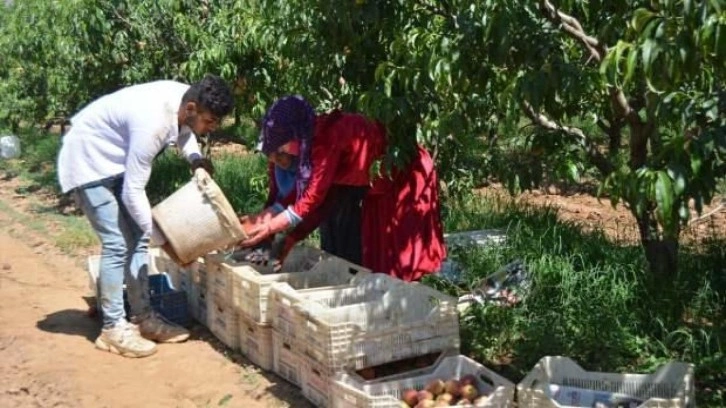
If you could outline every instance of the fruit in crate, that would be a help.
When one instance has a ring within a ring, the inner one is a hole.
[[[425,399],[427,400],[422,400],[414,407],[417,408],[433,408],[436,406],[436,402],[434,400],[430,399]]]
[[[462,398],[467,399],[471,401],[475,400],[478,397],[479,393],[476,387],[472,385],[465,385],[460,387],[459,394]]]
[[[465,385],[472,385],[476,386],[477,381],[477,377],[472,374],[468,374],[463,376],[459,379],[460,385],[464,386]]]
[[[452,405],[454,401],[454,397],[451,394],[447,393],[442,393],[436,397],[436,401],[437,403],[444,402],[448,405],[445,406],[449,406]]]
[[[444,393],[446,385],[444,381],[440,379],[436,379],[432,380],[426,385],[425,390],[426,390],[432,393],[434,397],[436,397]]]
[[[422,390],[418,392],[417,397],[420,405],[421,401],[428,400],[434,401],[434,396],[430,391],[424,390]]]
[[[455,397],[459,397],[460,395],[460,384],[458,380],[456,379],[451,379],[445,382],[445,392],[450,394]]]
[[[402,397],[402,401],[408,405],[410,407],[414,407],[418,402],[418,391],[413,389],[408,389],[403,392]]]

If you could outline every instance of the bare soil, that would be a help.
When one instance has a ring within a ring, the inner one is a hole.
[[[62,253],[53,245],[52,236],[59,226],[44,222],[45,230],[32,226],[18,214],[30,215],[34,222],[44,217],[37,212],[38,201],[15,193],[17,181],[0,181],[0,317],[0,407],[168,407],[310,407],[298,389],[271,373],[263,372],[239,355],[225,348],[202,327],[194,327],[191,340],[183,344],[161,345],[156,355],[141,359],[128,359],[94,349],[93,343],[100,330],[99,322],[87,315],[87,305],[83,298],[87,293],[87,275],[83,266],[88,253],[99,249],[80,250],[72,254]]]

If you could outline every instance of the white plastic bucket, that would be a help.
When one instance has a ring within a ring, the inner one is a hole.
[[[245,234],[233,209],[219,187],[203,169],[197,169],[191,181],[153,208],[152,213],[155,222],[163,233],[181,262],[189,263],[210,252],[236,243],[246,238]]]

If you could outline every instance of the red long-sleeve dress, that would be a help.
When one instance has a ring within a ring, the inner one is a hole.
[[[332,205],[323,205],[329,188],[333,185],[372,186],[363,202],[362,219],[362,244],[363,266],[408,281],[419,280],[424,274],[438,271],[441,262],[446,254],[440,217],[438,198],[438,181],[431,157],[423,148],[419,148],[417,156],[405,170],[395,172],[393,179],[378,179],[371,181],[370,168],[374,161],[382,156],[385,146],[385,130],[383,126],[357,114],[335,112],[331,114],[317,116],[311,156],[312,172],[307,188],[299,199],[293,190],[280,204],[292,206],[292,210],[304,220],[288,234],[288,244],[292,245],[310,234],[330,212]],[[267,205],[272,205],[277,195],[274,168],[269,167],[270,192]]]

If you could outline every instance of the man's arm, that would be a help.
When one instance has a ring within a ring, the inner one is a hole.
[[[159,131],[143,125],[130,126],[129,137],[129,149],[127,154],[123,188],[122,193],[122,201],[131,217],[146,236],[150,235],[152,230],[152,218],[151,207],[145,189],[151,173],[152,163],[155,157],[163,149],[163,139],[157,135]]]

